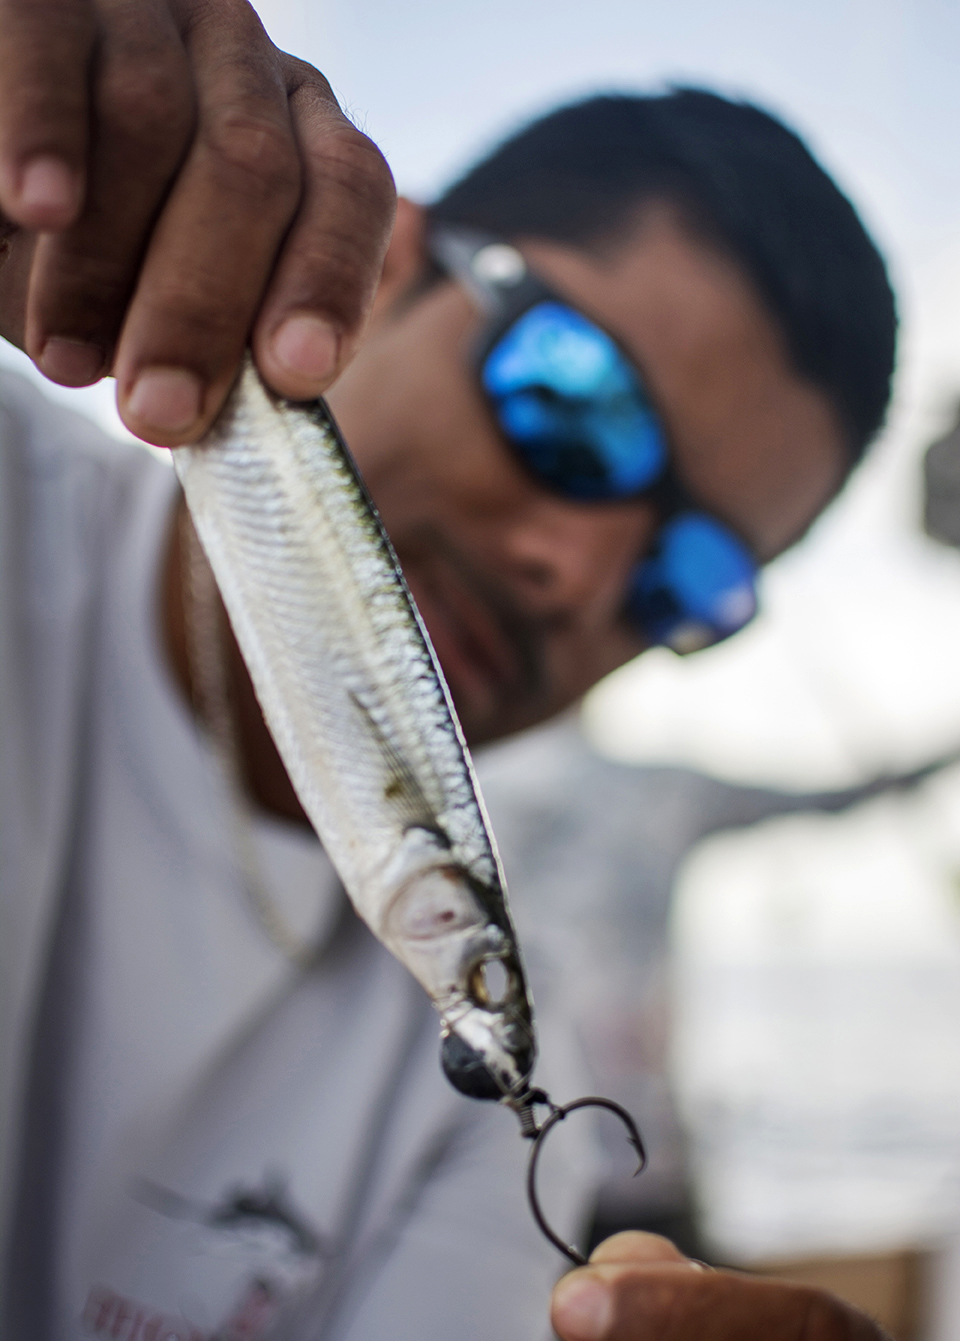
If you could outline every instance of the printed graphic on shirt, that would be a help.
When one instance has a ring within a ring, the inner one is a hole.
[[[262,1188],[236,1186],[227,1191],[222,1200],[210,1207],[194,1201],[148,1180],[140,1180],[134,1194],[137,1200],[169,1218],[190,1220],[214,1228],[245,1230],[272,1226],[288,1235],[290,1251],[300,1256],[321,1257],[329,1255],[330,1247],[296,1210],[287,1192],[285,1179],[278,1175],[265,1177]]]
[[[133,1190],[134,1199],[154,1226],[145,1238],[156,1267],[164,1263],[163,1277],[183,1282],[198,1274],[212,1287],[225,1268],[233,1284],[220,1298],[234,1301],[225,1313],[196,1296],[192,1304],[181,1297],[175,1310],[170,1308],[174,1295],[163,1305],[147,1302],[136,1285],[125,1288],[100,1282],[91,1288],[81,1317],[84,1334],[116,1341],[258,1341],[276,1321],[281,1309],[316,1284],[332,1246],[298,1208],[283,1175],[267,1174],[257,1183],[232,1183],[210,1204],[191,1198],[149,1180],[139,1180]],[[149,1298],[154,1292],[148,1288],[141,1292]]]
[[[108,1337],[112,1341],[257,1341],[277,1317],[281,1300],[276,1285],[265,1279],[253,1279],[246,1287],[238,1304],[226,1320],[211,1333],[203,1333],[185,1318],[156,1312],[103,1286],[95,1287],[91,1292],[84,1310],[83,1323],[85,1330],[93,1336]]]

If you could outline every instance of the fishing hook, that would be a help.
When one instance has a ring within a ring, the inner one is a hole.
[[[521,1126],[521,1136],[532,1141],[527,1173],[527,1195],[535,1219],[544,1236],[576,1266],[586,1265],[588,1259],[573,1245],[567,1244],[549,1225],[540,1206],[536,1182],[537,1166],[545,1139],[551,1130],[575,1110],[590,1107],[603,1108],[613,1113],[627,1129],[629,1142],[637,1153],[639,1162],[633,1176],[638,1175],[646,1167],[647,1155],[637,1124],[627,1110],[613,1100],[596,1096],[583,1097],[562,1106],[555,1105],[543,1090],[533,1089],[524,1094],[513,1105]],[[545,1106],[551,1111],[542,1122],[538,1122],[533,1111],[535,1106]]]

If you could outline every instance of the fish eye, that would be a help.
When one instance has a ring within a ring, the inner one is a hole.
[[[475,967],[470,978],[469,990],[471,998],[479,1005],[495,1008],[501,1006],[513,989],[513,975],[500,959],[486,960]]]

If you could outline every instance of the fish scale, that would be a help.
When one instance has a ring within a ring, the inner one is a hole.
[[[223,410],[204,441],[173,453],[192,519],[213,570],[262,709],[294,787],[359,915],[425,988],[440,1011],[444,1069],[457,1088],[476,1097],[517,1099],[525,1092],[536,1052],[533,1013],[517,940],[509,915],[502,872],[467,750],[441,671],[386,534],[324,403],[294,405],[267,392],[249,358]],[[503,965],[505,984],[493,1000],[485,969],[494,961]]]

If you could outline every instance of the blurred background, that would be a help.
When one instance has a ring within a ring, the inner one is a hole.
[[[597,1232],[635,1222],[672,1232],[714,1259],[823,1281],[874,1308],[899,1337],[960,1338],[960,768],[940,765],[960,750],[960,553],[922,533],[922,455],[960,413],[960,80],[960,4],[952,0],[674,0],[669,6],[628,0],[489,0],[469,7],[431,0],[259,0],[257,7],[274,40],[322,68],[351,117],[383,147],[402,191],[424,201],[505,132],[551,104],[593,91],[695,83],[758,101],[797,128],[858,207],[889,261],[902,319],[896,398],[883,437],[844,493],[801,544],[766,571],[761,618],[732,642],[685,660],[654,650],[595,689],[580,715],[488,752],[481,769],[518,908],[544,988],[556,974],[604,1089],[637,1110],[653,1152],[652,1170],[631,1189],[612,1177],[598,1211]],[[109,382],[83,392],[53,391],[120,434]],[[0,358],[30,373],[28,362],[3,347]]]

